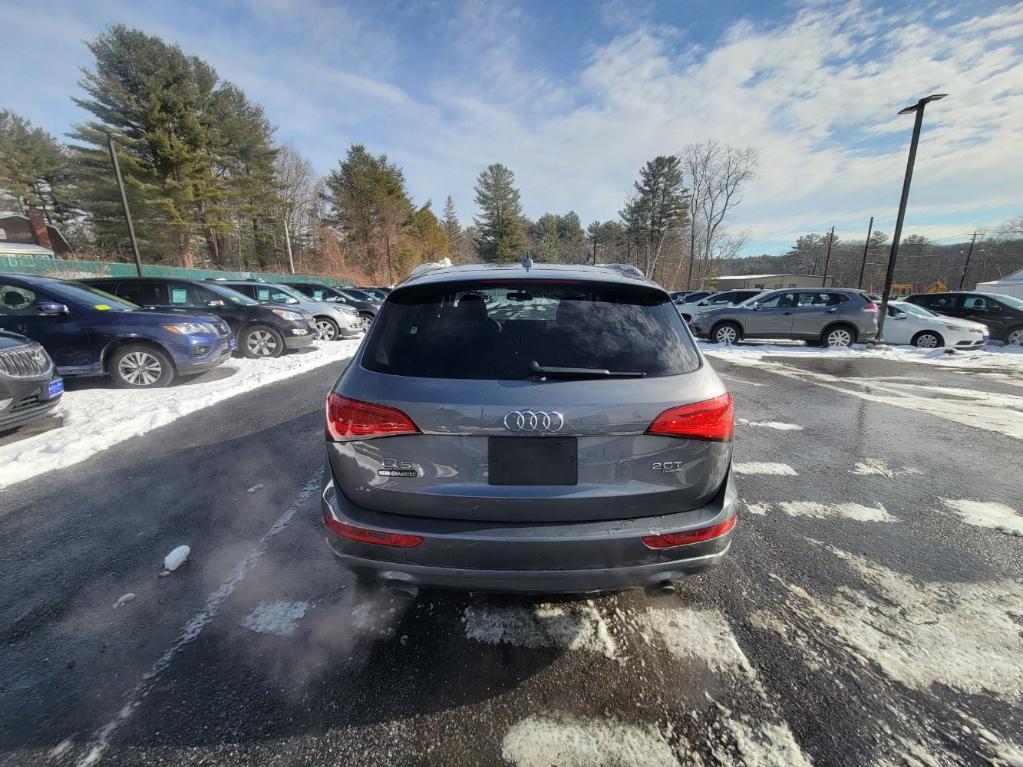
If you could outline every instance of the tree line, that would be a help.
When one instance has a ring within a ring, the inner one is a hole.
[[[496,162],[480,172],[475,187],[475,213],[464,227],[449,195],[438,214],[430,202],[414,203],[400,166],[362,145],[351,145],[335,167],[322,179],[295,147],[277,141],[263,109],[202,59],[141,30],[116,24],[86,44],[94,61],[83,73],[74,101],[88,116],[61,141],[16,114],[0,109],[0,195],[4,206],[23,212],[36,207],[65,234],[79,258],[129,261],[131,252],[108,152],[108,136],[114,139],[144,262],[219,269],[283,271],[290,243],[296,270],[381,282],[395,282],[420,263],[449,257],[455,262],[513,262],[528,254],[538,261],[574,263],[622,261],[636,264],[648,275],[674,287],[704,280],[714,261],[735,254],[742,241],[726,232],[725,223],[756,171],[757,152],[709,142],[691,145],[676,155],[659,156],[644,164],[617,217],[584,225],[575,212],[547,212],[532,221],[525,216],[512,170]]]

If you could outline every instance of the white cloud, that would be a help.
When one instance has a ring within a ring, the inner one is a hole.
[[[207,59],[263,105],[281,133],[326,172],[355,140],[400,162],[417,200],[453,195],[464,222],[471,218],[472,187],[477,173],[488,163],[502,161],[515,171],[528,215],[575,209],[585,221],[614,217],[640,165],[652,156],[711,138],[761,149],[761,168],[731,226],[749,232],[752,243],[792,241],[796,234],[836,226],[851,233],[862,231],[870,214],[891,231],[913,118],[895,115],[899,108],[932,91],[949,92],[949,98],[928,108],[906,231],[963,231],[1005,217],[1020,206],[1023,171],[1023,49],[1023,4],[943,18],[930,6],[882,8],[872,3],[809,3],[781,8],[774,23],[737,19],[718,40],[693,41],[688,30],[666,25],[648,3],[640,13],[615,0],[572,22],[593,28],[565,57],[547,57],[539,47],[556,15],[529,13],[517,5],[467,0],[454,11],[447,5],[369,6],[290,0],[252,0],[231,7],[231,19],[207,6],[169,13],[163,5],[112,0],[74,12],[18,9],[0,2],[0,9],[15,26],[19,38],[9,56],[19,81],[32,82],[41,100],[22,94],[8,105],[60,133],[67,125],[47,123],[48,103],[62,100],[57,115],[70,115],[66,100],[87,54],[70,41],[92,36],[111,20],[123,20],[168,38]],[[51,25],[36,21],[54,18],[64,47],[53,51]],[[402,30],[411,18],[423,28]],[[30,53],[45,48],[43,61]]]

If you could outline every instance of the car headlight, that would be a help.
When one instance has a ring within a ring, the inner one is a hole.
[[[302,315],[296,312],[282,309],[273,309],[272,313],[284,320],[289,321],[298,321],[302,320]]]
[[[212,326],[206,323],[194,322],[179,323],[163,325],[163,328],[169,332],[181,335],[189,335],[203,333],[217,335],[216,329]]]

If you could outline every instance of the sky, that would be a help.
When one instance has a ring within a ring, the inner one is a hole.
[[[0,1],[5,84],[0,104],[61,137],[86,114],[72,103],[81,70],[92,62],[84,43],[119,21],[159,36],[206,60],[264,107],[280,141],[292,143],[323,174],[334,168],[353,142],[402,165],[413,200],[440,208],[451,194],[463,225],[472,223],[475,178],[489,163],[500,162],[514,170],[526,216],[574,210],[586,223],[614,218],[645,160],[711,139],[760,151],[759,169],[728,224],[729,232],[747,236],[743,254],[782,253],[802,234],[835,228],[838,238],[863,239],[869,217],[889,235],[894,227],[913,119],[896,112],[931,92],[950,94],[927,108],[904,233],[950,242],[1023,215],[1023,2],[803,2],[584,0],[339,1],[229,0],[219,3],[158,0]]]

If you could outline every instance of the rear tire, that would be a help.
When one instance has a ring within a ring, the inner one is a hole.
[[[922,331],[913,338],[913,345],[919,348],[933,349],[945,346],[944,341],[940,334],[933,331]]]
[[[363,332],[368,332],[369,328],[372,323],[374,319],[374,315],[367,313],[359,313],[360,321],[359,329]]]
[[[239,340],[239,344],[245,356],[252,359],[265,358],[272,358],[281,356],[285,350],[284,339],[281,333],[271,326],[265,325],[253,325],[246,329]]]
[[[141,389],[160,388],[169,385],[176,375],[173,364],[168,356],[163,351],[152,346],[141,344],[129,344],[119,348],[109,357],[108,370],[115,387],[129,389]]]
[[[317,316],[315,320],[317,331],[317,335],[319,340],[329,341],[336,340],[340,337],[340,329],[337,323],[332,318],[321,316]]]
[[[741,327],[737,324],[733,322],[725,322],[717,325],[711,330],[710,337],[711,341],[715,343],[729,345],[735,344],[742,340],[743,335]]]
[[[848,325],[835,325],[825,330],[821,337],[821,343],[830,348],[841,348],[850,346],[856,341],[857,333],[853,327]]]
[[[1009,345],[1023,345],[1023,326],[1019,326],[1008,329],[1004,337],[1005,343]]]

